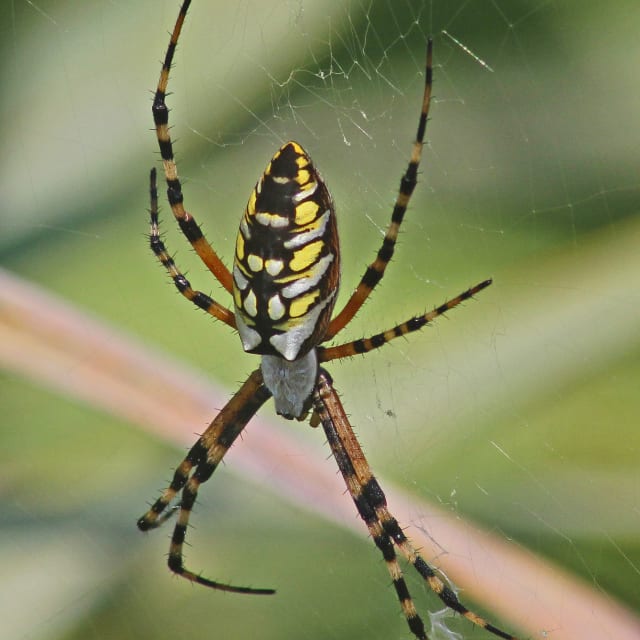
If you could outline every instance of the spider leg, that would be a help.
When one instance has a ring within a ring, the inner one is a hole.
[[[183,548],[191,511],[196,499],[200,485],[209,479],[230,447],[252,417],[271,395],[264,384],[260,370],[256,370],[252,374],[214,419],[177,469],[170,485],[143,516],[137,522],[138,528],[143,531],[155,528],[164,522],[168,516],[162,514],[178,493],[182,490],[178,516],[171,540],[168,561],[169,568],[175,573],[191,581],[211,588],[230,592],[261,595],[275,593],[273,589],[256,588],[236,586],[210,580],[185,568],[183,561]]]
[[[367,525],[376,543],[383,552],[404,612],[412,632],[419,638],[424,638],[418,631],[424,632],[422,622],[418,617],[403,580],[404,591],[396,585],[395,562],[389,563],[390,555],[384,540],[392,540],[405,558],[419,573],[433,592],[439,597],[446,606],[459,613],[476,625],[506,640],[518,639],[496,627],[461,603],[453,590],[441,580],[435,571],[420,555],[407,538],[397,521],[388,510],[385,495],[374,476],[357,440],[328,373],[321,368],[314,398],[314,408],[320,419],[341,472],[360,515]],[[407,595],[404,601],[401,593]],[[409,611],[413,612],[415,617],[410,616]]]
[[[345,327],[355,315],[384,275],[385,270],[393,255],[400,226],[417,182],[417,173],[421,158],[424,137],[429,111],[432,86],[432,41],[429,37],[427,45],[427,52],[425,72],[425,84],[421,111],[417,133],[408,167],[401,180],[399,191],[392,214],[391,221],[388,227],[381,247],[378,252],[375,260],[370,264],[357,287],[344,307],[330,322],[323,341],[329,340]]]
[[[473,296],[490,285],[492,280],[488,279],[465,291],[432,310],[420,316],[416,316],[388,330],[369,337],[330,347],[318,347],[318,362],[325,362],[365,353],[383,346],[390,341],[420,329],[434,320]]]
[[[355,459],[353,447],[349,447],[343,442],[344,434],[338,433],[346,429],[340,427],[341,423],[348,425],[348,421],[338,397],[332,385],[331,379],[327,372],[321,369],[318,383],[314,396],[314,413],[320,420],[336,461],[360,516],[368,528],[375,544],[381,551],[391,577],[404,615],[411,632],[420,640],[428,640],[423,621],[416,610],[398,562],[392,540],[384,528],[374,509],[371,499],[367,492],[367,487],[361,483],[355,468],[359,462]],[[368,466],[356,440],[356,446],[360,453],[363,463]],[[349,433],[355,442],[355,437],[351,429],[347,427]]]
[[[152,111],[167,184],[167,197],[173,213],[183,233],[201,259],[216,278],[230,294],[232,290],[232,275],[204,236],[199,226],[191,214],[184,209],[182,188],[178,176],[168,124],[168,118],[169,110],[165,102],[167,85],[175,51],[186,14],[190,4],[190,0],[184,0],[172,33],[163,64],[153,103]]]
[[[169,274],[178,290],[184,297],[209,314],[225,323],[232,328],[236,328],[234,313],[205,294],[192,288],[190,283],[177,266],[167,250],[160,236],[159,228],[158,211],[157,178],[156,169],[152,168],[150,172],[150,233],[149,237],[151,249]]]

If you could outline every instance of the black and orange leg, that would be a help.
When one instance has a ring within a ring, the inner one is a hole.
[[[319,362],[325,362],[365,353],[383,346],[394,339],[419,330],[440,316],[472,297],[491,284],[492,280],[488,279],[476,285],[421,316],[417,316],[388,330],[369,337],[330,347],[317,347]]]
[[[341,421],[347,421],[342,405],[333,388],[330,376],[326,371],[320,370],[318,385],[314,394],[314,410],[321,423],[335,459],[360,516],[368,528],[374,542],[381,552],[392,580],[403,614],[412,633],[420,640],[428,640],[423,621],[416,610],[397,559],[393,542],[385,530],[376,514],[365,486],[359,480],[355,467],[357,463],[339,433],[337,424]],[[368,467],[363,455],[364,464]]]
[[[232,288],[232,277],[229,271],[205,237],[193,216],[184,209],[182,187],[178,176],[168,124],[168,118],[169,110],[166,104],[166,93],[171,66],[181,30],[190,4],[190,0],[184,0],[174,27],[163,64],[153,103],[152,111],[167,184],[167,197],[173,213],[183,233],[201,259],[226,290],[231,294]]]
[[[397,521],[388,510],[385,495],[373,474],[357,440],[328,373],[321,368],[314,398],[314,408],[322,424],[350,493],[353,498],[360,515],[369,528],[375,541],[384,553],[389,554],[377,541],[387,539],[393,541],[407,561],[416,569],[430,588],[446,606],[457,612],[478,626],[505,640],[517,640],[517,638],[501,630],[470,610],[460,602],[454,591],[442,581],[435,571],[419,554],[407,538]],[[401,604],[411,630],[419,638],[424,638],[419,632],[423,622],[418,623],[408,614],[409,610],[415,612],[412,601],[410,610],[406,600],[402,601],[401,592],[396,585],[396,590],[401,600]],[[388,563],[390,573],[395,582],[395,577],[391,567]]]
[[[355,315],[384,275],[385,270],[393,255],[400,227],[413,192],[417,183],[417,173],[421,158],[424,138],[428,117],[432,86],[432,40],[428,39],[425,73],[425,84],[421,112],[416,137],[408,167],[401,180],[399,191],[392,214],[391,221],[388,227],[381,247],[378,252],[375,260],[369,266],[360,282],[343,309],[331,320],[323,341],[329,340],[345,327]]]
[[[271,395],[264,385],[260,370],[256,370],[252,374],[220,412],[189,452],[187,456],[177,469],[170,485],[143,516],[137,522],[138,528],[144,532],[157,527],[165,521],[172,512],[165,512],[177,495],[181,492],[180,502],[177,507],[178,515],[171,541],[168,560],[169,568],[175,573],[191,581],[214,589],[238,593],[253,594],[273,594],[274,590],[270,589],[235,586],[210,580],[186,568],[183,562],[183,548],[191,511],[197,497],[199,486],[210,478],[228,450],[252,417]]]
[[[234,313],[202,292],[194,290],[190,283],[177,266],[165,246],[160,236],[158,210],[157,177],[155,167],[150,171],[150,233],[149,237],[151,249],[169,274],[179,292],[188,300],[214,317],[222,321],[232,328],[236,328]]]

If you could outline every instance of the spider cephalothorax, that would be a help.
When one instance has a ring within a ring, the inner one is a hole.
[[[238,331],[245,351],[261,355],[261,363],[213,420],[175,472],[172,483],[137,522],[142,531],[158,527],[172,512],[168,507],[180,493],[177,521],[171,541],[168,563],[172,571],[193,582],[217,589],[239,593],[272,594],[274,589],[258,589],[215,582],[184,567],[182,551],[190,515],[200,485],[208,480],[242,430],[264,403],[273,395],[277,412],[286,417],[303,419],[312,408],[312,426],[321,425],[350,494],[373,540],[382,553],[409,628],[418,639],[428,640],[423,622],[417,612],[397,560],[396,549],[446,605],[479,626],[506,640],[516,639],[466,608],[433,568],[420,556],[388,509],[385,496],[370,469],[327,371],[322,368],[321,363],[367,352],[391,340],[417,330],[491,284],[487,279],[429,312],[373,336],[329,347],[321,346],[341,331],[352,319],[382,277],[394,251],[397,235],[417,180],[430,101],[432,78],[432,42],[428,40],[424,91],[416,139],[383,242],[376,257],[341,311],[332,318],[340,276],[337,226],[331,195],[304,149],[297,142],[287,142],[277,151],[253,190],[240,223],[232,272],[227,269],[202,233],[194,218],[185,209],[169,132],[166,90],[176,45],[190,2],[184,0],[169,43],[153,104],[154,120],[168,188],[168,201],[181,230],[210,271],[233,298],[234,312],[191,286],[168,253],[159,233],[156,173],[152,168],[150,180],[151,249],[168,271],[180,293],[204,311]]]

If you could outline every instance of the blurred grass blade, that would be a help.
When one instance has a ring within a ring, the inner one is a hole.
[[[188,445],[195,425],[204,423],[230,394],[214,386],[204,376],[122,334],[29,283],[5,271],[0,271],[0,363],[4,368],[133,423],[177,445]],[[428,560],[437,556],[437,565],[463,592],[461,598],[476,601],[516,628],[536,638],[547,630],[555,640],[615,638],[619,640],[633,640],[640,637],[640,622],[633,614],[605,594],[546,563],[531,552],[467,522],[383,481],[392,511],[403,524],[412,524],[409,534]],[[234,461],[228,470],[240,472],[261,487],[268,486],[281,497],[364,536],[367,530],[358,519],[333,466],[297,438],[294,429],[256,417],[250,437],[234,450]]]

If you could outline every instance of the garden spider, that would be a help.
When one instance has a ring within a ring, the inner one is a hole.
[[[170,485],[137,524],[144,531],[157,527],[177,509],[178,514],[170,545],[168,564],[172,571],[193,582],[224,591],[252,594],[272,594],[275,590],[236,586],[212,581],[184,567],[182,554],[189,518],[200,485],[210,477],[242,430],[262,405],[273,395],[277,413],[289,419],[305,420],[309,415],[312,427],[321,424],[349,492],[377,547],[381,550],[408,625],[417,639],[428,639],[423,623],[415,608],[396,557],[395,547],[446,605],[496,636],[516,640],[468,609],[417,552],[387,508],[385,496],[371,472],[328,373],[320,364],[377,349],[392,339],[417,330],[491,284],[487,279],[437,308],[375,336],[329,347],[320,346],[338,334],[351,320],[381,279],[393,254],[398,231],[415,186],[429,109],[432,81],[432,41],[428,40],[424,92],[416,139],[382,246],[343,309],[331,319],[339,282],[339,248],[335,213],[330,193],[304,149],[296,142],[286,142],[276,153],[251,193],[237,237],[233,270],[229,271],[205,238],[195,220],[183,207],[183,196],[172,149],[165,98],[171,64],[190,0],[184,0],[166,53],[152,109],[168,190],[168,201],[181,230],[210,271],[234,299],[234,312],[192,287],[168,253],[159,234],[156,171],[151,169],[150,246],[183,296],[239,333],[245,352],[261,355],[261,364],[214,419],[177,469]],[[166,509],[181,491],[180,502],[174,509]]]

